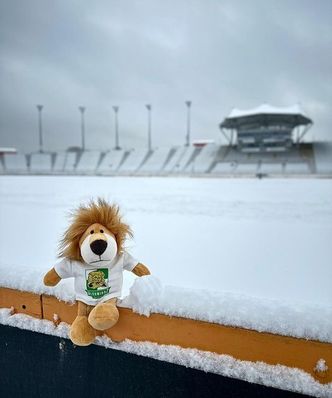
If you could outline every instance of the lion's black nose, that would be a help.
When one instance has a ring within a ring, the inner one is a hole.
[[[107,247],[107,243],[105,240],[99,239],[94,241],[89,245],[92,251],[92,252],[99,256],[104,253]]]

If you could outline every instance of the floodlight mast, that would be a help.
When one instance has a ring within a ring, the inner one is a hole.
[[[43,105],[36,105],[38,112],[38,121],[39,139],[39,152],[42,153],[43,151],[43,139],[42,122],[42,115]]]
[[[151,104],[146,104],[146,108],[148,112],[148,150],[151,151],[152,149],[152,142],[151,125],[151,114],[152,108]]]
[[[115,115],[115,148],[113,149],[118,150],[122,149],[121,148],[119,144],[119,137],[118,120],[118,116],[119,106],[113,106],[113,110]]]
[[[185,101],[185,103],[187,107],[187,130],[186,135],[185,146],[190,146],[190,142],[191,128],[191,108],[192,102],[190,101]]]
[[[86,108],[83,106],[79,106],[78,108],[81,114],[81,147],[82,151],[85,151],[85,124],[84,115]]]

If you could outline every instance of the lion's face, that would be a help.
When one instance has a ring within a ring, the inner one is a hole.
[[[81,238],[79,243],[81,255],[84,261],[88,264],[97,266],[102,265],[107,265],[111,263],[116,256],[118,251],[117,244],[114,236],[107,228],[100,224],[96,223],[90,226],[84,233]]]
[[[85,261],[86,263],[107,261],[115,256],[117,251],[121,252],[126,238],[132,236],[132,231],[128,224],[124,223],[120,214],[118,205],[110,204],[105,200],[98,197],[95,201],[91,200],[86,206],[82,204],[72,211],[70,218],[71,222],[69,226],[63,235],[59,245],[59,257],[63,257],[73,261]],[[95,239],[101,241],[90,246]],[[91,233],[93,237],[88,239]]]
[[[93,271],[89,273],[88,278],[88,287],[93,289],[97,289],[99,287],[104,287],[106,286],[103,272],[99,271]]]

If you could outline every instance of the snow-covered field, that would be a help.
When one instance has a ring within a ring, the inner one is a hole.
[[[4,177],[0,177],[0,285],[24,290],[53,293],[64,300],[74,299],[72,280],[63,281],[54,289],[42,286],[42,276],[55,263],[57,243],[67,224],[66,213],[81,202],[100,196],[120,204],[126,220],[132,225],[136,238],[127,245],[130,252],[151,268],[153,276],[135,279],[132,274],[126,272],[124,297],[131,291],[121,304],[147,315],[154,311],[275,333],[332,342],[332,200],[332,180],[232,179],[69,177]],[[321,385],[309,375],[298,369],[242,361],[223,355],[144,342],[139,343],[127,341],[116,345],[103,337],[98,339],[97,344],[245,380],[321,397],[331,397],[332,384]],[[52,322],[32,318],[21,314],[11,315],[10,310],[2,309],[0,313],[0,323],[60,336],[67,337],[69,327],[62,323],[56,329]]]
[[[56,259],[57,243],[67,224],[66,213],[75,206],[99,195],[120,204],[125,218],[133,227],[135,239],[127,244],[129,252],[148,265],[164,286],[173,285],[163,292],[169,292],[173,313],[202,318],[215,321],[250,326],[249,318],[255,314],[256,328],[263,330],[272,330],[263,323],[276,317],[275,308],[288,319],[298,315],[297,322],[300,326],[304,308],[308,308],[305,329],[311,317],[322,311],[320,318],[332,313],[332,200],[332,180],[312,179],[262,179],[225,179],[102,177],[4,177],[0,177],[0,285],[27,288],[35,291],[40,284],[40,275],[52,267]],[[149,301],[148,308],[138,308],[142,313],[154,308],[167,313],[167,298],[166,294],[156,307]],[[308,337],[331,341],[331,322],[325,325],[323,335],[309,333]],[[124,293],[126,294],[135,277],[127,272]],[[287,330],[293,335],[303,336],[302,332],[291,331],[294,327]],[[203,299],[205,308],[198,307]],[[248,317],[244,323],[243,317],[246,312]],[[277,322],[286,322],[282,317]],[[293,308],[292,314],[286,311]],[[258,314],[261,308],[263,315]]]

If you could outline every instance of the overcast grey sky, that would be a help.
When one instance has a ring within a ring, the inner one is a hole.
[[[144,105],[151,102],[153,109],[153,146],[184,143],[186,117],[184,100],[192,99],[192,138],[209,138],[220,140],[218,124],[232,107],[251,108],[265,101],[277,106],[287,106],[299,101],[315,123],[310,136],[316,139],[332,139],[332,21],[332,0],[231,0],[171,1],[147,0],[143,1],[7,0],[0,0],[0,146],[15,146],[22,150],[34,150],[38,148],[36,103],[45,105],[43,115],[46,149],[61,149],[80,144],[80,130],[78,105],[86,105],[87,148],[103,149],[114,146],[114,124],[112,105],[119,105],[121,144],[129,147],[146,145],[147,115]]]

